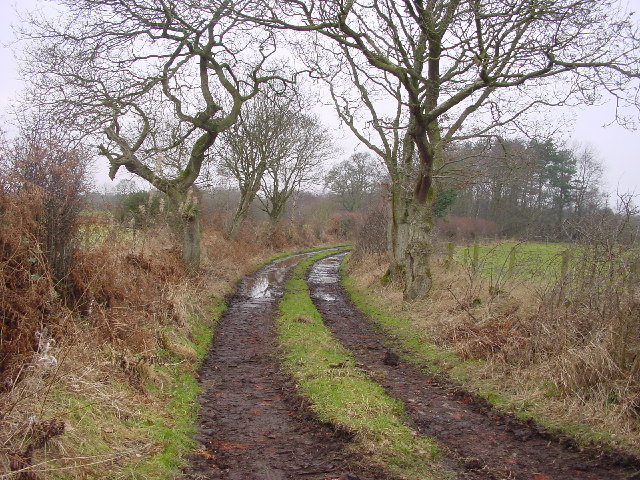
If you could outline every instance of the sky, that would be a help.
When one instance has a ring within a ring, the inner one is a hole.
[[[591,147],[605,166],[603,182],[605,189],[610,192],[633,193],[640,195],[640,130],[630,131],[616,125],[609,125],[614,118],[614,104],[610,102],[601,106],[585,107],[566,112],[569,118],[574,118],[573,127],[569,126],[562,136],[569,142]],[[20,23],[19,12],[35,8],[43,3],[36,0],[0,0],[0,64],[2,68],[0,75],[0,125],[5,126],[12,121],[8,111],[11,100],[17,96],[24,85],[19,76],[14,52],[15,46],[10,45],[14,38],[12,27]],[[108,169],[105,162],[97,162],[95,169],[95,182],[99,189],[110,182],[107,176]],[[343,157],[346,157],[352,153],[357,142],[351,137],[349,131],[339,135],[338,142],[342,144]],[[640,12],[640,0],[628,0],[628,8],[633,11]],[[323,117],[332,115],[326,113],[327,109],[323,109]]]

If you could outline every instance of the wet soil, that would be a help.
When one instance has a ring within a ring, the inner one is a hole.
[[[198,439],[200,446],[191,456],[187,476],[192,479],[263,480],[305,479],[322,480],[392,479],[366,464],[366,459],[359,457],[349,449],[349,437],[314,421],[309,410],[295,392],[295,386],[287,375],[280,370],[275,343],[275,323],[276,307],[282,295],[283,285],[289,272],[305,255],[298,255],[269,265],[243,281],[224,315],[220,318],[212,348],[201,369],[199,378],[203,391],[199,399],[201,406]]]
[[[370,372],[374,379],[383,385],[391,395],[404,402],[408,413],[420,433],[436,439],[459,479],[490,480],[504,479],[525,480],[595,480],[640,479],[640,475],[634,475],[640,468],[638,460],[595,449],[579,451],[570,439],[554,437],[533,423],[524,423],[512,417],[493,411],[487,402],[454,385],[443,375],[430,375],[403,361],[382,336],[354,306],[339,282],[339,265],[343,255],[336,255],[317,262],[310,271],[309,285],[313,301],[337,339],[352,351],[363,369]]]

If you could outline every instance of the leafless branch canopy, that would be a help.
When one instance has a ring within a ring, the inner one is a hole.
[[[419,201],[425,200],[433,171],[441,160],[444,145],[456,139],[489,134],[493,129],[522,120],[527,113],[546,110],[550,106],[598,102],[603,89],[618,99],[618,121],[628,124],[632,119],[625,108],[630,106],[637,115],[640,68],[640,43],[636,26],[617,0],[567,0],[551,1],[529,0],[288,0],[269,10],[262,23],[274,27],[315,34],[315,46],[329,55],[330,71],[343,72],[363,95],[355,101],[333,91],[334,98],[342,105],[341,116],[349,124],[358,106],[366,107],[373,130],[386,127],[388,132],[396,132],[399,125],[392,120],[384,123],[367,104],[377,96],[394,98],[405,112],[403,125],[413,140],[421,165],[415,194]],[[375,148],[389,150],[383,139]]]
[[[246,0],[59,0],[60,14],[54,21],[34,15],[22,37],[30,41],[24,68],[34,82],[34,92],[41,104],[46,104],[59,119],[82,133],[100,133],[99,152],[109,160],[111,178],[123,166],[171,196],[173,192],[185,192],[197,178],[210,148],[219,133],[230,127],[237,119],[243,103],[252,98],[264,84],[286,84],[289,80],[282,76],[283,64],[277,60],[275,32],[248,23],[236,15],[236,10],[259,14],[253,1]],[[171,157],[169,172],[165,173],[154,167],[158,162]],[[186,145],[188,151],[187,158],[179,158],[178,147],[184,151]]]

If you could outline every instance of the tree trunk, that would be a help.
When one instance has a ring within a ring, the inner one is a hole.
[[[235,214],[232,221],[228,234],[231,237],[235,237],[235,236],[247,217],[251,204],[256,194],[254,194],[249,197],[248,195],[242,195],[241,199]]]
[[[199,269],[201,252],[201,213],[199,208],[195,208],[187,214],[183,214],[183,251],[182,258],[188,272],[193,273]]]
[[[420,203],[398,183],[393,183],[390,201],[391,217],[388,229],[388,248],[390,260],[390,265],[387,278],[401,280],[404,285],[404,299],[413,300],[427,293],[431,286],[430,256],[432,247],[431,236],[434,222],[432,213],[431,202]]]
[[[411,198],[399,182],[392,182],[391,188],[390,205],[390,220],[388,224],[388,232],[387,237],[389,258],[390,264],[387,276],[391,279],[399,280],[405,283],[406,265],[406,254],[409,241],[409,210],[411,202]]]
[[[266,213],[268,213],[271,225],[274,226],[278,224],[284,213],[286,205],[287,198],[283,196],[275,196],[272,200],[271,209]]]
[[[241,197],[228,234],[230,237],[234,237],[245,220],[249,212],[249,210],[260,189],[262,180],[266,166],[266,161],[260,164],[254,173],[253,179],[252,177],[243,182],[239,182],[239,186]]]
[[[430,202],[426,203],[413,202],[410,211],[407,232],[408,240],[405,257],[405,283],[404,296],[405,300],[413,300],[427,294],[431,287],[432,279],[430,261],[432,246],[431,235],[433,227],[433,216]]]
[[[432,247],[431,235],[434,223],[432,205],[435,187],[433,180],[433,169],[441,167],[443,159],[442,143],[438,121],[425,122],[425,118],[421,116],[421,104],[415,99],[410,108],[414,121],[409,130],[409,134],[413,140],[419,160],[418,181],[415,187],[413,196],[410,201],[408,223],[408,241],[405,258],[405,283],[404,296],[405,300],[414,300],[428,293],[431,287],[432,281],[430,262]],[[434,104],[438,96],[432,91],[434,98]],[[435,52],[430,49],[430,55]]]
[[[186,269],[190,274],[198,271],[200,265],[201,247],[201,211],[199,197],[196,187],[192,186],[187,192],[175,190],[170,190],[167,195],[177,207],[177,211],[181,219],[181,223],[183,239],[182,259]]]

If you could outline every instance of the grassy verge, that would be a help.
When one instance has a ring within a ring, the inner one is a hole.
[[[226,308],[224,299],[213,300],[203,311],[193,314],[189,329],[170,327],[163,334],[164,341],[158,355],[161,361],[152,374],[151,382],[147,389],[154,404],[163,406],[159,409],[149,409],[139,418],[131,422],[129,426],[149,434],[149,440],[156,444],[156,451],[143,461],[130,461],[123,469],[128,478],[141,478],[174,479],[179,477],[184,466],[186,455],[196,447],[195,436],[197,430],[198,396],[200,392],[196,374],[212,342],[216,323]]]
[[[309,268],[314,261],[329,255],[334,252],[322,252],[300,263],[294,270],[285,288],[285,294],[280,306],[280,316],[278,320],[279,340],[283,351],[285,365],[295,379],[302,393],[311,403],[311,407],[319,419],[353,434],[360,449],[370,455],[373,460],[388,469],[391,473],[401,475],[409,479],[423,480],[444,477],[436,468],[437,448],[432,440],[417,436],[413,430],[407,426],[403,405],[386,394],[383,388],[368,377],[366,373],[358,368],[352,354],[333,338],[311,300],[305,278]]]
[[[580,443],[607,446],[612,444],[612,434],[602,429],[555,415],[540,398],[550,400],[550,396],[556,394],[554,386],[544,381],[539,386],[540,393],[534,401],[530,396],[506,391],[487,374],[487,365],[483,360],[463,359],[451,350],[434,344],[428,331],[423,327],[419,327],[411,317],[404,312],[398,313],[398,309],[383,300],[384,296],[374,290],[358,285],[357,280],[348,274],[348,260],[342,264],[342,283],[357,308],[370,318],[374,326],[393,344],[404,359],[430,372],[445,373],[454,381],[485,399],[498,410],[511,414],[523,421],[532,420],[554,433],[573,437]]]
[[[65,362],[80,362],[81,357],[91,355],[97,362],[83,365],[84,373],[80,375],[62,372],[43,403],[43,415],[49,418],[60,418],[65,420],[65,434],[51,442],[50,448],[56,460],[35,466],[34,470],[46,474],[46,478],[64,479],[89,478],[120,479],[180,479],[186,456],[195,446],[198,386],[196,373],[211,343],[216,322],[226,307],[222,299],[212,299],[206,308],[194,310],[183,325],[165,326],[159,334],[159,345],[153,356],[133,356],[126,358],[107,346],[98,352],[70,352]],[[118,370],[108,367],[115,364],[120,366]]]

